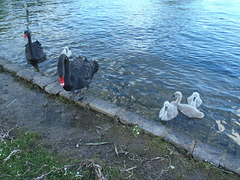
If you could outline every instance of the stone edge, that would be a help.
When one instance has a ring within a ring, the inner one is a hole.
[[[186,150],[188,154],[192,154],[194,159],[197,160],[206,161],[215,166],[224,168],[234,172],[240,175],[240,160],[235,156],[211,145],[205,144],[186,135],[180,132],[168,129],[162,124],[150,119],[146,119],[139,115],[101,99],[93,97],[94,96],[87,95],[86,99],[80,102],[75,102],[83,107],[87,107],[91,109],[111,117],[119,120],[121,123],[131,125],[137,125],[146,132],[163,138],[167,141],[173,144],[178,148]],[[23,67],[17,63],[13,63],[6,59],[0,57],[0,65],[4,70],[14,74],[19,77],[23,78],[31,83],[40,82],[36,85],[43,89],[46,93],[56,95],[62,96],[69,99],[71,98],[71,93],[60,89],[54,90],[54,87],[57,87],[57,83],[54,79],[47,77],[43,76],[42,74],[31,69],[30,70]],[[47,79],[49,83],[43,83],[40,79]],[[28,75],[31,74],[31,76]]]

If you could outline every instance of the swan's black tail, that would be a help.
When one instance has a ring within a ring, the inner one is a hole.
[[[99,65],[97,61],[93,61],[92,64],[93,74],[94,74],[98,71],[99,67]]]

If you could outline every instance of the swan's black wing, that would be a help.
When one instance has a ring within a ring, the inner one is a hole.
[[[25,47],[25,51],[26,59],[30,61],[33,59],[30,52],[29,44],[26,44]]]
[[[33,53],[35,54],[35,58],[39,61],[44,60],[46,59],[46,55],[43,50],[41,46],[41,43],[39,41],[35,41],[37,42],[32,43]]]
[[[32,43],[32,49],[33,57],[30,51],[29,42],[26,46],[25,50],[26,58],[30,61],[41,61],[46,59],[46,55],[43,50],[41,46],[41,43],[39,41],[35,41],[37,42]]]
[[[75,89],[80,89],[88,86],[92,81],[92,79],[94,75],[98,70],[99,66],[97,62],[95,61],[90,62],[85,59],[83,61],[83,58],[79,58],[77,59],[76,59],[70,63],[70,69],[71,74],[70,78],[72,83],[72,85],[74,88]]]

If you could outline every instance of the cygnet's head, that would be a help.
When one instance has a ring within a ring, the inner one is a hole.
[[[200,97],[199,93],[198,92],[194,92],[192,96],[193,96],[193,99],[195,102],[196,98]]]
[[[170,105],[169,101],[165,101],[164,104],[165,109],[167,112],[169,105],[170,107]]]
[[[68,57],[70,57],[72,53],[69,49],[67,45],[66,47],[64,47],[62,52],[60,53],[63,54],[64,54]]]
[[[177,97],[181,97],[182,95],[183,94],[179,91],[178,91],[174,93],[174,96]]]

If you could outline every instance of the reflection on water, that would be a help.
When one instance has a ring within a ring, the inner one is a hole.
[[[240,137],[239,133],[235,132],[235,131],[236,130],[232,129],[232,133],[230,134],[227,133],[227,137],[228,136],[234,140],[239,146],[240,144]]]
[[[223,124],[221,124],[221,120],[216,120],[216,122],[218,126],[218,131],[216,132],[222,132],[226,129],[225,128]],[[225,121],[222,122],[227,123]]]
[[[200,108],[206,116],[202,119],[189,119],[180,114],[175,120],[166,123],[167,127],[176,129],[207,142],[224,148],[236,154],[240,152],[239,140],[240,128],[240,48],[239,43],[240,15],[239,2],[235,0],[229,1],[225,0],[219,1],[201,0],[203,1],[185,0],[181,1],[175,0],[170,1],[144,0],[133,1],[121,0],[117,1],[103,0],[90,1],[84,0],[80,1],[44,0],[38,1],[28,0],[29,17],[27,16],[22,1],[0,1],[0,35],[1,55],[32,69],[34,67],[25,60],[23,33],[27,26],[32,31],[32,41],[39,40],[47,56],[47,60],[38,64],[39,70],[45,74],[56,78],[57,61],[63,46],[69,46],[75,56],[82,55],[92,59],[97,59],[100,65],[100,69],[96,76],[90,88],[91,93],[118,105],[126,107],[145,116],[158,120],[158,113],[164,101],[173,101],[171,97],[175,91],[180,91],[184,94],[182,102],[186,104],[186,98],[196,91],[200,93],[203,103]]]

